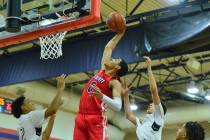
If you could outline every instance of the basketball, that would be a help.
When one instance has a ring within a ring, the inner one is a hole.
[[[124,16],[121,15],[121,14],[114,12],[110,14],[106,22],[107,25],[109,30],[113,32],[115,32],[120,33],[124,31],[126,27],[126,21],[124,17]]]

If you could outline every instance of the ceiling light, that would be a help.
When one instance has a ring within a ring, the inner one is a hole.
[[[206,100],[210,100],[210,95],[206,95],[205,98]]]
[[[135,104],[131,104],[130,106],[131,110],[137,110],[138,108],[139,107]]]
[[[138,108],[138,106],[136,104],[134,99],[131,99],[131,103],[130,106],[131,110],[137,110]]]
[[[210,101],[210,89],[206,89],[206,92],[205,99]]]
[[[193,94],[195,94],[199,92],[199,90],[197,86],[196,86],[194,81],[191,81],[187,88],[187,92]]]
[[[187,90],[188,93],[190,93],[194,94],[199,92],[199,89],[196,87],[189,87]]]

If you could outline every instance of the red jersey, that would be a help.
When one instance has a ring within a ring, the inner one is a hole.
[[[82,93],[80,100],[79,111],[79,113],[88,114],[100,114],[104,111],[106,110],[107,106],[106,104],[102,102],[102,100],[94,96],[91,96],[91,95],[94,90],[94,89],[90,86],[95,85],[100,89],[102,93],[111,98],[112,98],[112,92],[109,86],[110,81],[115,77],[110,76],[105,73],[105,70],[100,70],[96,75],[91,78],[85,86]]]

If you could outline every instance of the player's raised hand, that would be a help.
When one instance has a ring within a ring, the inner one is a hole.
[[[147,56],[143,56],[143,58],[144,58],[147,65],[147,66],[151,67],[152,63],[151,59]]]
[[[67,75],[63,74],[55,79],[57,79],[57,85],[58,89],[64,90],[65,86],[65,76]]]

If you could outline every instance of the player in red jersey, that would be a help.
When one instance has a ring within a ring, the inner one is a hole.
[[[116,46],[123,36],[125,31],[121,32],[123,33],[118,33],[109,41],[104,50],[104,51],[101,63],[101,70],[94,76],[93,76],[85,86],[80,100],[79,111],[77,116],[75,120],[74,135],[74,140],[108,140],[107,127],[107,115],[106,113],[108,105],[109,107],[116,111],[120,111],[122,106],[121,93],[122,88],[120,83],[119,78],[127,73],[128,69],[127,63],[122,59],[111,59],[112,52]]]

